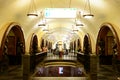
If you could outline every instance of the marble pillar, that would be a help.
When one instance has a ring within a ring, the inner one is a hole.
[[[23,70],[23,80],[29,80],[30,70],[30,55],[26,55],[26,54],[22,56],[22,60]]]
[[[90,55],[90,76],[91,80],[97,80],[98,67],[99,62],[98,61],[98,57],[95,55]]]

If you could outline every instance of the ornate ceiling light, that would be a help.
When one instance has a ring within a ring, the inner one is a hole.
[[[84,26],[84,25],[81,21],[81,12],[79,10],[78,17],[78,18],[80,18],[75,20],[76,26]]]
[[[76,26],[72,25],[73,32],[79,31]]]
[[[85,18],[91,18],[95,16],[91,13],[91,9],[90,0],[86,0],[84,11],[85,11],[85,10],[89,12],[85,14],[83,14],[84,19]]]
[[[44,18],[44,14],[42,10],[41,12],[41,17],[43,19],[39,22],[38,26],[46,26],[46,19]]]
[[[35,4],[34,0],[31,0],[30,2],[28,11],[27,16],[32,17],[37,17],[38,16]]]

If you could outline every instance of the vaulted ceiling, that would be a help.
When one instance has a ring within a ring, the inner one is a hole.
[[[52,19],[46,19],[47,23],[46,27],[47,26],[49,26],[50,34],[45,34],[47,33],[43,31],[43,28],[46,26],[40,27],[42,26],[38,26],[38,24],[42,19],[40,12],[44,10],[46,8],[75,8],[83,14],[84,12],[88,12],[84,10],[85,6],[85,1],[87,0],[34,0],[37,12],[39,14],[38,17],[34,18],[29,18],[27,15],[28,10],[30,3],[31,0],[0,0],[0,28],[1,30],[4,26],[3,25],[9,22],[16,22],[20,24],[23,29],[26,41],[30,34],[35,33],[40,37],[55,42],[59,40],[70,40],[68,41],[74,40],[77,38],[83,38],[86,33],[89,33],[93,41],[95,41],[97,37],[97,35],[101,25],[106,22],[112,23],[112,24],[116,26],[116,30],[118,30],[119,32],[120,26],[119,28],[120,22],[120,14],[119,16],[120,10],[120,0],[90,0],[91,8],[91,10],[94,15],[94,17],[90,19],[83,18],[81,15],[81,21],[83,22],[84,26],[80,27],[77,27],[79,31],[74,34],[71,33],[73,29],[73,26],[75,22],[75,19],[69,19],[65,18],[59,19],[56,18]],[[79,15],[80,14],[77,14],[77,18]]]

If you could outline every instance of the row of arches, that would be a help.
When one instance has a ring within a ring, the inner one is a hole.
[[[86,54],[92,53],[91,44],[90,38],[88,32],[84,37],[83,41],[84,39],[83,44],[83,49],[82,49],[81,45],[81,41],[82,40],[78,39],[70,43],[70,49],[75,51],[82,52]],[[87,53],[86,51],[87,49]]]
[[[116,31],[112,25],[107,23],[105,24],[103,24],[100,29],[98,33],[97,39],[95,43],[96,43],[96,53],[95,51],[96,55],[100,56],[99,57],[99,60],[100,64],[112,64],[112,60],[115,55],[116,57],[117,58],[115,59],[120,60],[120,49],[119,51],[120,45],[118,35]],[[78,39],[70,43],[70,47],[71,46],[70,48],[73,50],[75,50],[83,52],[85,54],[90,55],[92,52],[92,47],[93,49],[91,42],[92,42],[89,34],[88,33],[84,36],[83,43],[83,49],[82,49],[81,45],[82,47],[81,42],[82,44],[81,39]]]
[[[3,33],[3,36],[1,40],[0,51],[0,70],[2,66],[4,67],[6,65],[21,65],[22,63],[22,55],[26,54],[25,53],[25,47],[26,49],[25,42],[24,33],[21,27],[21,26],[16,23],[12,22],[14,23],[10,23],[7,27]],[[30,53],[34,53],[31,51],[35,51],[36,50],[37,42],[38,44],[37,40],[38,40],[36,35],[33,35],[33,36],[30,43],[31,44],[30,47]],[[36,45],[33,45],[34,44]]]
[[[7,28],[4,33],[3,37],[1,41],[0,52],[0,60],[1,62],[4,61],[6,55],[10,57],[8,57],[9,59],[9,63],[10,65],[14,65],[21,64],[21,59],[22,55],[24,55],[26,50],[24,49],[26,48],[25,43],[24,33],[20,26],[18,24],[12,23],[7,27]],[[119,51],[120,45],[118,35],[116,31],[112,25],[110,24],[106,24],[102,25],[98,33],[98,36],[96,42],[96,55],[98,55],[100,56],[99,60],[100,58],[100,64],[105,64],[107,63],[112,64],[112,58],[115,57],[116,57],[117,60],[120,60],[120,49]],[[91,42],[92,42],[89,35],[90,34],[86,34],[84,38],[83,45],[83,50],[84,54],[90,55],[91,52],[92,54],[92,49]],[[31,38],[29,52],[31,54],[38,52],[38,38],[36,34],[33,34]],[[80,51],[82,47],[81,46],[81,41],[79,38],[78,40],[71,42],[70,45],[71,49],[75,49],[73,50],[80,49]],[[50,42],[44,39],[42,39],[40,43],[40,47],[43,48],[41,47],[47,46],[50,50],[52,47],[52,42]]]
[[[21,27],[22,26],[20,26],[16,23],[10,23],[9,26],[8,25],[5,31],[1,41],[0,52],[0,60],[2,60],[4,56],[5,55],[16,56],[20,55],[18,56],[23,56],[21,55],[25,54],[25,47],[26,49],[25,42],[24,33]],[[38,38],[36,34],[32,34],[31,40],[30,43],[29,53],[31,54],[34,53],[39,52],[38,49]],[[48,48],[52,47],[52,42],[45,41],[43,38],[42,41],[39,43],[41,44],[40,47],[41,48],[45,46],[50,47]]]

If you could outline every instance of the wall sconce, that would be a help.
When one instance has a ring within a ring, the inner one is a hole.
[[[37,17],[38,16],[35,4],[34,0],[31,0],[30,3],[27,15],[29,17]]]
[[[90,0],[86,0],[84,11],[86,10],[87,11],[89,12],[85,14],[83,14],[84,19],[85,18],[91,18],[95,16],[91,13],[91,9]],[[87,9],[88,9],[89,10],[87,10]]]

